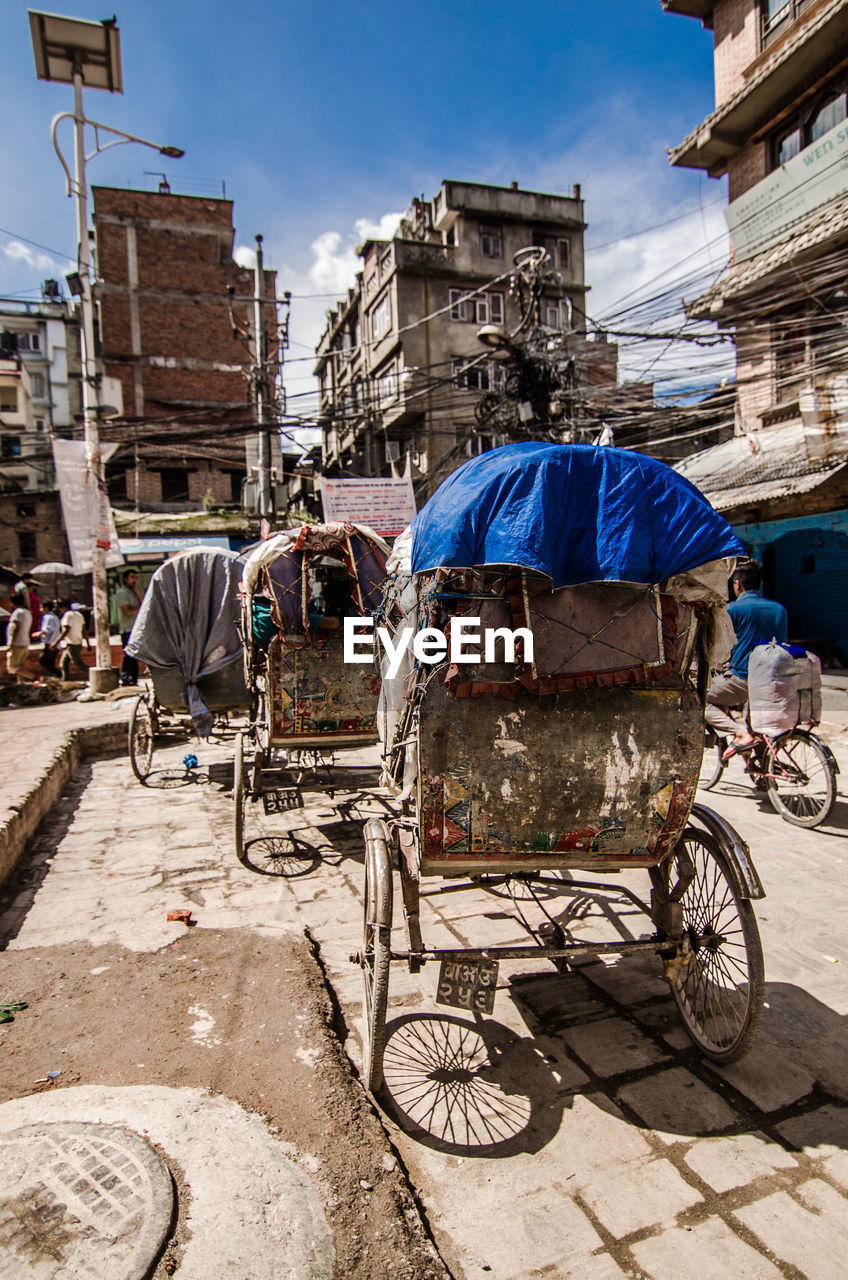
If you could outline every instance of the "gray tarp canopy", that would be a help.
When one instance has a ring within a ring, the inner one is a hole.
[[[244,562],[235,552],[216,548],[198,547],[186,551],[161,565],[151,578],[125,649],[130,655],[156,667],[177,667],[185,683],[185,697],[197,732],[206,737],[211,729],[212,717],[196,686],[197,679],[214,672],[241,658],[243,645],[235,623],[239,613],[238,591]]]

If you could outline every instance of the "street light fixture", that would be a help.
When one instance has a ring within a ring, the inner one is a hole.
[[[88,474],[98,496],[98,519],[92,547],[92,576],[96,655],[96,664],[90,675],[92,692],[105,692],[117,682],[111,661],[105,555],[110,543],[109,507],[99,440],[99,428],[101,415],[100,382],[95,362],[94,317],[88,225],[86,163],[109,148],[126,143],[140,143],[170,158],[180,158],[185,152],[173,146],[163,146],[84,117],[82,95],[83,86],[119,93],[123,92],[119,29],[114,18],[96,22],[36,11],[29,12],[37,78],[74,85],[74,112],[57,114],[51,125],[51,137],[67,181],[67,195],[76,199],[81,332],[82,402]],[[57,128],[64,119],[74,120],[75,165],[73,174],[58,145]],[[86,155],[85,126],[94,129],[94,149]],[[103,135],[111,135],[109,141],[101,141]]]

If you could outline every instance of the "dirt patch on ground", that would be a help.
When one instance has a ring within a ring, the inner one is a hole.
[[[307,939],[271,940],[250,931],[187,928],[183,937],[158,953],[138,953],[114,947],[63,947],[8,950],[0,954],[0,1000],[25,1000],[29,1006],[0,1028],[0,1101],[83,1084],[121,1086],[138,1084],[208,1088],[262,1115],[320,1187],[326,1215],[334,1233],[337,1277],[354,1280],[439,1280],[448,1275],[428,1240],[406,1181],[380,1123],[341,1049],[321,969]],[[178,1275],[179,1229],[164,1272]]]

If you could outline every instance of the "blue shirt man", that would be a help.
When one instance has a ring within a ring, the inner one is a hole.
[[[738,565],[733,577],[733,585],[738,597],[727,607],[736,635],[736,641],[731,652],[730,669],[714,676],[708,688],[705,712],[706,722],[718,736],[732,739],[724,754],[725,758],[750,749],[757,740],[746,724],[741,724],[730,715],[730,711],[744,706],[747,701],[748,660],[755,646],[776,639],[783,644],[788,638],[788,621],[786,611],[782,605],[763,596],[759,589],[762,581],[762,567],[759,562],[752,560]]]
[[[785,644],[788,634],[788,620],[785,608],[777,602],[764,597],[758,589],[744,590],[728,607],[727,612],[731,619],[736,635],[736,642],[733,647],[730,660],[734,674],[747,680],[749,656],[752,650],[758,644],[768,643],[773,639]]]

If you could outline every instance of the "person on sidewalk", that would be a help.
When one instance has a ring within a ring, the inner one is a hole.
[[[8,621],[6,633],[7,655],[7,672],[15,677],[17,684],[26,683],[26,676],[22,673],[29,654],[29,646],[32,623],[32,613],[26,606],[24,594],[16,591],[11,597],[13,609]]]
[[[56,610],[58,604],[54,601],[48,601],[42,614],[40,629],[32,632],[32,639],[41,639],[43,643],[42,652],[39,656],[39,664],[47,676],[57,676],[58,646],[60,630],[60,622]]]
[[[757,740],[746,725],[742,725],[728,714],[730,710],[743,708],[748,698],[748,663],[751,652],[757,645],[769,643],[773,639],[785,644],[788,634],[788,617],[784,606],[763,596],[760,590],[762,579],[762,566],[758,561],[750,560],[737,565],[732,581],[736,597],[727,607],[736,635],[736,642],[724,670],[713,678],[708,690],[705,717],[707,723],[719,736],[732,739],[723,758],[750,750]]]
[[[123,585],[118,591],[115,598],[117,608],[122,647],[124,651],[120,680],[121,686],[134,686],[138,685],[139,667],[138,660],[126,653],[126,646],[141,603],[141,598],[137,589],[138,577],[136,571],[131,569],[124,572],[122,579]]]
[[[60,664],[62,679],[66,681],[70,679],[70,669],[72,661],[82,674],[88,679],[88,669],[82,657],[83,640],[87,648],[91,646],[85,633],[85,621],[82,612],[73,609],[69,601],[63,601],[64,611],[61,618],[58,642],[63,648]]]

